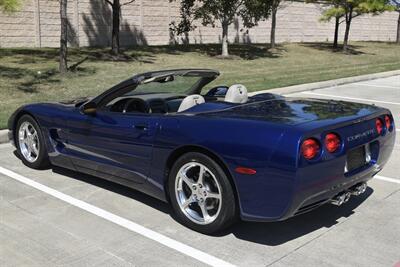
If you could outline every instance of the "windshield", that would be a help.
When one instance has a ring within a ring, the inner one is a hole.
[[[130,91],[125,95],[156,93],[168,93],[185,94],[196,84],[200,81],[201,77],[185,76],[175,76],[169,75],[171,76],[167,76],[157,79],[150,79],[139,84],[134,91]]]

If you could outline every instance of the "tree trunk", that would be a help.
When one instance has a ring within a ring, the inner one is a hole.
[[[335,31],[334,35],[333,48],[337,48],[338,46],[338,37],[339,31],[340,21],[340,17],[336,17],[335,20]]]
[[[346,26],[344,39],[343,46],[343,51],[347,52],[348,50],[348,44],[350,29],[352,18],[352,8],[350,8],[350,10],[346,15]]]
[[[399,15],[398,19],[397,32],[396,43],[399,44],[400,44],[400,10],[398,11]]]
[[[68,24],[67,17],[67,0],[60,0],[60,12],[61,24],[60,45],[60,52],[59,65],[59,69],[60,73],[63,73],[67,72],[67,22]]]
[[[220,54],[224,57],[228,57],[229,56],[228,47],[228,23],[224,21],[225,22],[222,22],[222,54]]]
[[[271,15],[272,15],[271,20],[271,28],[270,41],[270,45],[273,50],[276,46],[275,34],[276,30],[276,22],[277,6],[274,5],[272,8]]]
[[[112,14],[113,12],[112,19],[112,53],[116,55],[118,55],[120,52],[119,33],[120,33],[120,8],[121,10],[120,0],[114,0],[112,7]]]

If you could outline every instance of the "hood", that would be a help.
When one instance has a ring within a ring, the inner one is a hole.
[[[347,120],[351,120],[370,115],[382,109],[372,105],[340,101],[315,99],[295,98],[284,98],[254,102],[232,107],[218,111],[207,113],[203,115],[231,118],[253,120],[258,120],[284,124],[295,125],[315,121],[320,121],[329,122],[333,121],[337,122]]]

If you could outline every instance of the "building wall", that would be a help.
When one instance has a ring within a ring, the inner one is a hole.
[[[177,37],[172,35],[169,29],[169,24],[173,21],[179,20],[179,1],[159,0],[138,0],[122,8],[121,31],[121,44],[125,46],[142,44],[151,45],[164,45],[174,43],[182,43],[188,40],[191,43],[219,43],[221,38],[221,28],[205,27],[199,23],[195,31],[184,37]],[[55,0],[25,0],[22,10],[13,14],[5,14],[0,12],[0,47],[57,47],[59,43],[60,22],[59,15],[59,2]],[[71,46],[108,46],[111,42],[111,10],[104,0],[68,0],[69,34],[68,38]],[[323,7],[317,4],[308,4],[297,2],[288,2],[278,11],[277,20],[277,42],[298,42],[331,41],[333,37],[334,23],[318,22]],[[365,40],[388,41],[396,40],[397,13],[387,12],[378,16],[365,15],[354,19],[351,30],[350,40]],[[270,31],[270,21],[259,22],[259,26],[249,29],[244,28],[238,19],[229,29],[229,36],[230,42],[240,42],[263,43],[268,42]],[[340,35],[343,36],[344,25],[342,25]]]

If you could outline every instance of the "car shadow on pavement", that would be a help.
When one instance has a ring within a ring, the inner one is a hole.
[[[54,166],[50,169],[55,173],[75,179],[104,189],[126,197],[133,199],[151,207],[160,211],[167,214],[171,214],[171,209],[168,204],[161,201],[157,199],[147,195],[141,192],[119,184],[112,182],[93,176],[82,173],[59,167]]]
[[[354,214],[354,210],[366,200],[373,192],[372,188],[368,187],[365,193],[359,196],[354,196],[346,203],[340,207],[328,204],[323,205],[316,209],[307,213],[293,217],[285,221],[271,222],[259,223],[261,222],[242,222],[238,223],[229,229],[227,234],[233,233],[232,234],[239,239],[266,245],[271,246],[276,246],[308,234],[321,228],[330,228],[339,223],[339,218],[347,218]]]
[[[213,236],[220,237],[232,234],[237,238],[251,242],[271,246],[277,246],[311,233],[321,228],[329,228],[337,224],[340,218],[346,218],[355,213],[354,210],[360,205],[373,193],[373,189],[368,187],[365,193],[357,197],[353,196],[348,202],[339,207],[327,204],[305,214],[296,216],[285,221],[271,222],[250,222],[240,221],[233,226],[222,232]],[[52,169],[55,173],[66,176],[104,189],[130,198],[140,202],[169,215],[175,220],[175,216],[168,204],[131,188],[93,176],[58,167],[53,166]]]
[[[224,231],[213,236],[220,237],[232,234],[239,239],[270,246],[277,246],[311,233],[321,228],[329,228],[339,223],[339,218],[347,218],[354,214],[354,210],[360,205],[373,193],[373,189],[368,187],[365,193],[359,196],[354,196],[346,203],[339,207],[327,204],[305,214],[299,215],[284,221],[272,222],[249,222],[241,221]],[[168,214],[175,219],[174,215],[171,208],[168,204],[131,188],[93,176],[52,165],[51,170],[55,173],[75,179],[104,189],[138,201],[164,213]],[[18,153],[13,152],[18,158]]]

